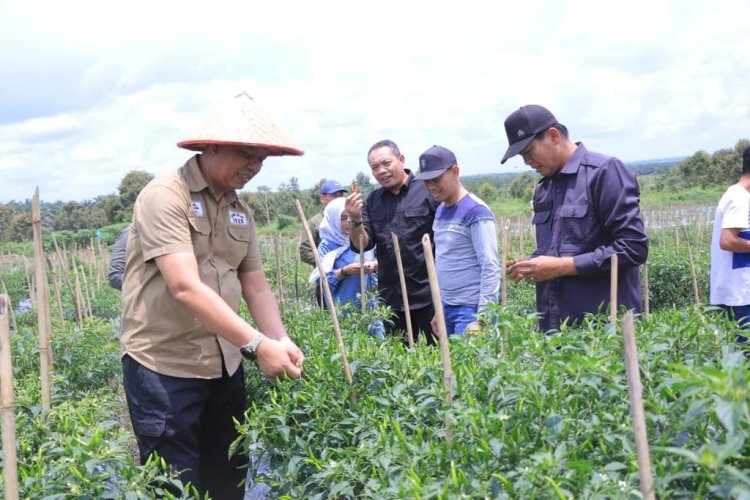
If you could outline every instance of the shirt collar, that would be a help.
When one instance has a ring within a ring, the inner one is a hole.
[[[568,174],[574,174],[578,171],[584,156],[587,152],[585,147],[581,141],[576,143],[577,148],[576,148],[571,156],[563,167],[559,173]]]
[[[198,193],[208,189],[208,184],[200,169],[200,155],[196,154],[185,163],[181,169],[182,174],[191,193]],[[223,195],[222,200],[233,204],[238,198],[236,192],[233,190],[229,190]]]

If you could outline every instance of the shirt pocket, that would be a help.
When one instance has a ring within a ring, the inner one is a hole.
[[[248,253],[249,245],[251,237],[249,226],[237,226],[229,225],[228,230],[229,236],[228,240],[229,246],[227,257],[228,264],[233,268],[237,268]]]
[[[197,217],[191,214],[188,218],[191,232],[191,238],[194,252],[198,261],[201,262],[201,257],[207,255],[210,250],[211,228],[209,221],[206,217]]]
[[[536,212],[533,214],[532,223],[536,229],[537,248],[545,252],[549,246],[551,235],[551,217],[552,209]]]
[[[404,210],[404,220],[408,229],[412,229],[421,228],[420,235],[428,233],[432,230],[433,217],[431,217],[430,210],[425,206],[420,206],[416,207],[411,207]]]
[[[564,205],[559,208],[560,228],[560,251],[579,253],[588,245],[589,241],[593,239],[593,218],[589,212],[589,206],[586,204],[577,204],[573,205]]]

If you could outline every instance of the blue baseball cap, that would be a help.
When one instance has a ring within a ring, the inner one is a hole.
[[[453,152],[442,146],[435,145],[423,153],[419,158],[420,169],[419,174],[415,176],[415,180],[428,180],[436,178],[443,174],[447,170],[457,164],[457,160]]]
[[[501,164],[505,163],[508,159],[522,152],[534,138],[536,134],[545,131],[558,123],[554,115],[546,108],[540,105],[531,104],[523,106],[509,115],[504,124],[509,145],[501,161]]]
[[[320,194],[323,195],[332,194],[340,192],[347,192],[349,191],[345,188],[338,182],[334,180],[328,180],[321,186],[320,190]]]

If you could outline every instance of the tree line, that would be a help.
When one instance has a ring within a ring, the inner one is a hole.
[[[120,228],[131,220],[133,205],[139,192],[154,176],[148,172],[137,170],[126,173],[121,181],[116,194],[102,195],[91,200],[41,203],[42,229],[44,233],[61,232],[58,239],[80,233],[78,238],[102,237],[101,228],[108,228],[103,235],[106,243],[111,243]],[[633,169],[639,174],[657,174],[654,190],[677,190],[699,187],[726,186],[735,182],[740,177],[741,151],[750,144],[747,139],[740,139],[733,148],[725,148],[711,154],[701,150],[679,162],[658,169],[639,167]],[[306,214],[310,216],[320,209],[318,198],[319,187],[327,180],[323,178],[309,189],[301,189],[297,177],[293,177],[287,182],[281,183],[275,191],[270,186],[259,186],[253,191],[241,191],[240,196],[254,212],[256,223],[260,226],[275,225],[278,230],[297,222],[295,200],[299,199]],[[517,174],[487,174],[464,177],[464,185],[488,204],[505,198],[530,199],[539,176],[530,171]],[[0,205],[0,244],[28,242],[32,237],[31,200],[15,201]],[[359,186],[364,195],[368,194],[376,187],[369,173],[359,172],[351,182]]]

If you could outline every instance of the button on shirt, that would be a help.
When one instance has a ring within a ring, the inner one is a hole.
[[[127,258],[123,290],[122,351],[147,368],[162,374],[178,377],[212,379],[222,377],[222,364],[230,375],[238,369],[242,359],[237,347],[204,327],[188,308],[174,299],[155,262],[155,257],[180,252],[190,252],[196,256],[201,281],[222,297],[232,310],[238,311],[242,293],[238,273],[262,270],[255,232],[254,220],[249,208],[231,190],[217,202],[210,193],[195,156],[177,171],[156,178],[143,189],[136,202],[127,248]]]
[[[422,181],[417,181],[409,170],[405,169],[408,174],[408,179],[397,195],[381,187],[370,194],[365,201],[362,212],[363,227],[368,236],[369,242],[367,251],[377,245],[378,267],[378,288],[382,300],[394,310],[404,311],[403,302],[396,258],[391,233],[395,233],[398,237],[410,309],[420,309],[431,304],[432,300],[422,242],[423,234],[429,234],[431,241],[433,235],[432,228],[436,204]],[[352,243],[352,249],[356,250]]]
[[[639,206],[639,187],[635,177],[620,160],[586,150],[579,142],[578,147],[559,173],[540,179],[535,191],[533,222],[536,228],[537,248],[532,256],[573,257],[578,276],[565,276],[536,284],[537,308],[541,315],[540,330],[559,329],[561,323],[567,319],[569,323],[580,320],[589,312],[606,312],[610,299],[610,256],[617,252],[619,263],[617,303],[641,312],[641,291],[639,266],[647,261],[648,243]]]

